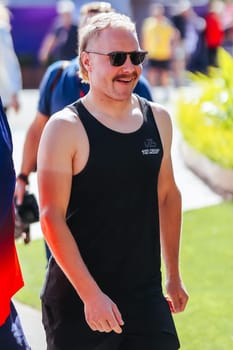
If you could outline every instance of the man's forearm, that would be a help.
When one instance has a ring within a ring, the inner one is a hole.
[[[161,247],[166,270],[166,275],[168,279],[172,278],[176,279],[179,278],[179,258],[180,240],[181,224],[182,220],[181,209],[181,197],[179,191],[175,191],[173,195],[171,193],[166,199],[160,206],[160,213]]]
[[[24,196],[26,188],[29,183],[29,177],[30,173],[36,169],[37,155],[38,147],[40,139],[41,133],[39,129],[39,133],[36,128],[36,125],[32,124],[27,133],[23,149],[22,161],[20,169],[17,175],[17,178],[15,192],[15,196],[17,204],[20,205],[23,201]]]
[[[20,171],[20,173],[22,173],[28,176],[29,176],[31,172],[36,170],[37,154],[38,149],[39,141],[38,137],[34,137],[34,135],[31,136],[31,138],[29,133],[26,138],[23,150],[22,161]]]
[[[23,148],[22,161],[20,169],[20,173],[22,173],[26,175],[30,175],[31,172],[36,170],[37,156],[38,149],[41,136],[41,135],[46,124],[48,120],[47,116],[44,115],[38,112],[37,113],[37,114],[26,135],[24,146]]]

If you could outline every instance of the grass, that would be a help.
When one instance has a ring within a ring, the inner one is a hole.
[[[25,286],[15,295],[15,299],[23,303],[31,306],[37,309],[41,309],[40,297],[40,293],[45,276],[46,264],[45,252],[44,241],[41,239],[31,241],[27,246],[19,240],[16,244],[19,258],[24,278]]]
[[[200,209],[185,212],[183,218],[181,259],[182,275],[187,289],[189,293],[190,299],[185,312],[174,316],[175,321],[181,343],[181,348],[185,350],[228,350],[233,349],[233,315],[232,317],[233,303],[232,295],[233,285],[232,271],[233,263],[233,202],[226,202],[221,204]],[[45,269],[45,259],[44,246],[42,240],[32,241],[28,247],[20,243],[16,243],[25,279],[25,287],[16,295],[16,299],[24,303],[40,308],[39,295],[44,277]]]
[[[185,284],[190,296],[190,300],[184,313],[175,315],[175,320],[183,350],[226,350],[233,349],[233,319],[232,315],[233,305],[232,297],[233,283],[232,273],[233,261],[233,202],[227,202],[219,205],[209,207],[184,213],[181,257],[182,273]]]

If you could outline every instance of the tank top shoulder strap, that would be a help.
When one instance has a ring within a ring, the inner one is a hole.
[[[155,128],[158,133],[158,130],[150,104],[148,100],[144,98],[137,95],[136,95],[138,99],[143,116],[144,120],[144,123],[153,125]],[[88,123],[89,118],[87,118],[86,111],[80,99],[78,99],[78,100],[68,106],[74,113],[78,115],[80,119],[84,126],[90,123]]]
[[[155,118],[149,101],[143,97],[137,95],[138,100],[143,114],[144,122],[145,125],[152,126],[155,131],[156,136],[161,144],[162,146],[162,140],[161,142],[160,134]]]
[[[86,113],[84,113],[85,111],[82,104],[80,99],[78,99],[78,100],[68,106],[68,108],[70,108],[77,116],[78,114],[78,116],[83,124],[85,124],[85,119],[84,115]]]
[[[144,117],[144,120],[145,122],[154,120],[154,118],[152,110],[150,104],[148,100],[138,95],[136,95],[138,99],[140,106],[141,109]]]

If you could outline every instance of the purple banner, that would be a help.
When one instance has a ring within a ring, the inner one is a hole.
[[[48,6],[44,7],[40,6],[32,6],[28,7],[9,7],[12,14],[12,18],[11,22],[12,26],[12,35],[16,52],[20,60],[22,59],[27,60],[32,60],[32,63],[36,64],[38,51],[42,41],[47,32],[50,28],[56,16],[56,6]]]

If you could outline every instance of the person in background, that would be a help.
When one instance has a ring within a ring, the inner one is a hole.
[[[63,59],[68,60],[76,57],[77,53],[77,32],[78,26],[74,22],[74,14],[75,6],[73,2],[69,0],[61,0],[57,2],[57,9],[58,17],[52,29],[46,36],[42,43],[38,56],[39,62],[44,65],[47,65],[54,61]]]
[[[21,70],[18,59],[15,52],[12,38],[11,34],[10,13],[8,9],[4,4],[0,3],[0,93],[2,100],[3,105],[5,112],[9,108],[13,108],[17,113],[20,107],[19,97],[19,93],[22,88],[22,79]]]
[[[185,70],[193,72],[198,72],[206,73],[207,65],[207,57],[206,46],[204,40],[204,32],[206,24],[204,18],[198,16],[194,10],[190,1],[188,0],[180,0],[182,1],[173,4],[172,8],[172,14],[171,19],[173,23],[179,31],[183,44],[184,53],[185,57]]]
[[[80,9],[80,15],[79,24],[80,28],[87,23],[88,19],[95,15],[96,14],[104,12],[106,12],[106,13],[114,11],[113,7],[112,7],[111,3],[107,2],[93,1],[94,2],[89,2],[85,4],[84,3]]]
[[[152,86],[161,86],[166,89],[171,83],[171,65],[175,43],[176,43],[178,33],[170,21],[165,15],[165,10],[164,6],[160,4],[155,3],[150,6],[150,17],[146,18],[143,23],[142,28],[142,46],[148,53],[148,60],[146,70],[146,76]]]
[[[184,311],[188,298],[179,270],[179,256],[181,221],[181,196],[174,179],[171,156],[172,124],[168,112],[160,105],[149,101],[133,93],[142,70],[142,65],[147,53],[141,50],[134,23],[125,15],[111,12],[95,15],[81,30],[79,40],[80,75],[90,86],[89,92],[77,101],[54,114],[44,128],[39,147],[37,165],[41,226],[52,253],[44,286],[41,294],[43,319],[48,350],[65,350],[69,349],[90,350],[152,350],[174,350],[179,348],[179,342],[171,313]],[[161,251],[165,262],[167,296],[171,307],[162,292],[161,269]]]
[[[224,3],[221,1],[213,1],[209,4],[209,8],[207,13],[205,17],[206,25],[204,34],[206,46],[207,46],[207,65],[209,66],[213,66],[217,67],[218,66],[217,59],[217,51],[219,47],[223,44],[224,36],[224,31],[221,19],[221,15],[223,14],[224,8]]]
[[[185,36],[186,34],[186,23],[185,18],[182,14],[184,7],[178,4],[174,4],[169,7],[169,16],[171,20],[178,32],[178,36],[176,44],[174,46],[174,53],[172,61],[172,73],[174,85],[177,87],[181,86],[185,84],[186,62]]]
[[[47,122],[52,114],[63,108],[67,105],[73,102],[87,93],[89,89],[89,84],[83,82],[78,73],[79,71],[78,56],[76,58],[70,61],[58,61],[49,66],[44,76],[40,85],[40,90],[38,108],[35,118],[29,128],[27,132],[23,150],[22,162],[17,179],[15,195],[18,204],[21,204],[26,189],[28,185],[30,173],[36,170],[36,161],[38,146],[41,134]],[[105,13],[114,11],[110,3],[100,1],[102,2],[93,2],[83,5],[80,10],[80,24],[84,25],[90,17],[98,13],[106,12]],[[150,85],[143,76],[141,76],[135,89],[136,93],[152,101],[152,95]],[[50,251],[46,245],[46,256],[48,261],[50,255]]]
[[[14,294],[23,287],[23,279],[19,263],[15,245],[14,232],[15,222],[13,198],[15,185],[15,173],[12,155],[12,150],[13,148],[11,134],[8,122],[0,99],[0,185],[0,268],[0,348],[6,350],[30,350],[30,346],[28,344],[20,322],[19,316],[12,301]]]

